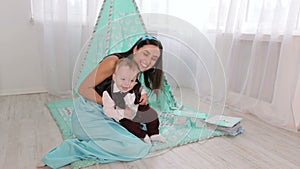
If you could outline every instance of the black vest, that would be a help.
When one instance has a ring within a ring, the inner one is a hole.
[[[95,89],[100,96],[102,96],[104,91],[107,91],[110,96],[114,101],[116,105],[117,106],[121,108],[121,109],[125,109],[125,102],[123,98],[125,97],[127,93],[134,93],[135,95],[135,99],[134,104],[139,104],[139,102],[141,95],[141,88],[142,90],[141,83],[137,80],[136,79],[137,84],[131,90],[127,92],[113,92],[113,86],[114,82],[113,82],[111,77],[106,79],[104,81],[95,87]],[[110,83],[109,81],[110,78]]]

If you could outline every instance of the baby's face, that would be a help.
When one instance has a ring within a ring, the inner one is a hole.
[[[129,68],[129,66],[122,66],[118,68],[118,69],[115,73],[113,77],[113,79],[118,88],[121,92],[126,92],[132,89],[136,83],[137,73],[137,72]]]

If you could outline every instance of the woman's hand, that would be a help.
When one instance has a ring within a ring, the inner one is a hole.
[[[139,101],[139,105],[147,105],[148,103],[148,98],[147,94],[142,94],[140,100]]]

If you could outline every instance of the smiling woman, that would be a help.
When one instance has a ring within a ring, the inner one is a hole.
[[[146,47],[141,47],[139,50],[139,52],[136,48],[134,51],[134,55],[133,59],[138,65],[141,72],[142,70],[142,72],[148,69],[148,67],[153,67],[155,63],[156,63],[159,58],[161,54],[160,55],[160,50],[154,45],[149,45]]]
[[[92,101],[97,103],[102,104],[101,94],[108,84],[110,84],[111,76],[115,70],[115,66],[117,62],[120,58],[124,58],[128,57],[134,60],[137,64],[140,70],[144,76],[144,82],[147,87],[152,90],[160,89],[162,82],[163,73],[162,72],[162,52],[163,48],[161,42],[155,38],[151,36],[142,36],[128,51],[121,53],[115,53],[108,56],[102,60],[99,64],[85,79],[80,85],[78,89],[79,94],[85,98]],[[97,94],[94,93],[97,92]]]

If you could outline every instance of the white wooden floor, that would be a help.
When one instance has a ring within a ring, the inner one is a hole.
[[[265,169],[269,168],[276,169],[300,169],[300,133],[295,133],[271,126],[257,119],[253,116],[248,114],[237,114],[233,112],[227,112],[224,114],[243,117],[242,125],[244,126],[245,132],[235,137],[216,137],[201,143],[195,143],[171,149],[158,155],[131,162],[120,162],[108,164],[101,164],[89,167],[90,169],[170,169],[220,169],[234,169],[239,168],[248,169],[258,168]],[[1,135],[0,140],[0,169],[33,169],[41,157],[50,149],[62,142],[62,138],[59,131],[46,106],[45,102],[52,100],[61,99],[47,94],[46,92],[39,94],[0,96],[0,131]],[[71,168],[68,166],[64,169]]]

